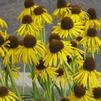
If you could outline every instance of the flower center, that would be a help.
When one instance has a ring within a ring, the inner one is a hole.
[[[67,61],[69,64],[73,61],[72,60],[70,56],[67,56]]]
[[[43,7],[40,6],[34,9],[34,14],[36,15],[40,15],[44,13],[45,12],[46,12]]]
[[[8,89],[5,87],[0,87],[0,97],[4,97],[8,95]]]
[[[58,77],[64,75],[64,70],[61,68],[59,68],[56,72],[59,74],[57,75]]]
[[[0,35],[0,46],[4,44],[4,42],[5,42],[3,37]]]
[[[99,99],[101,98],[101,88],[99,87],[97,88],[96,88],[93,90],[94,98]]]
[[[64,44],[59,40],[55,40],[55,39],[51,41],[49,45],[50,52],[52,53],[56,53],[60,51],[64,48]]]
[[[8,48],[13,49],[17,48],[19,44],[19,42],[17,38],[18,37],[13,36],[9,36],[7,40],[8,41],[10,41],[9,46],[7,46]]]
[[[67,7],[66,1],[64,0],[58,0],[57,3],[57,8],[62,8]]]
[[[91,71],[95,70],[96,66],[94,59],[91,57],[87,57],[85,61],[84,60],[83,69],[86,70]]]
[[[71,10],[72,14],[80,14],[81,12],[81,7],[78,5],[72,5],[72,9]]]
[[[63,98],[59,101],[71,101],[67,98]]]
[[[73,22],[71,18],[67,17],[66,17],[62,19],[61,22],[61,28],[65,30],[69,30],[69,29],[73,28]]]
[[[50,41],[56,39],[57,40],[61,40],[60,36],[59,35],[54,33],[55,34],[51,34],[49,38],[49,42],[52,42]]]
[[[72,48],[73,47],[77,48],[75,47],[77,47],[77,43],[75,41],[71,41]]]
[[[83,97],[85,95],[86,91],[86,89],[82,86],[76,86],[74,89],[75,96],[79,98]]]
[[[87,36],[92,37],[96,37],[97,36],[97,32],[96,29],[92,28],[89,28],[87,31]]]
[[[24,4],[25,8],[29,8],[33,6],[34,4],[33,0],[25,0]]]
[[[82,39],[81,35],[80,37],[79,35],[76,39],[77,41],[81,41]]]
[[[23,40],[23,45],[27,48],[32,48],[36,45],[36,41],[37,41],[35,37],[31,35],[26,35]]]
[[[40,60],[38,65],[35,67],[39,70],[47,69],[46,68],[46,66],[44,66],[44,61]]]
[[[93,8],[89,8],[87,11],[88,15],[89,13],[89,18],[93,20],[93,19],[97,19],[97,17],[96,10]]]
[[[25,15],[22,20],[22,24],[29,24],[33,22],[32,17],[29,15]]]

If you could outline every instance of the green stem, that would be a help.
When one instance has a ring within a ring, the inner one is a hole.
[[[33,92],[34,96],[33,94],[34,98],[34,101],[37,101],[37,86],[35,82],[33,82],[34,74],[34,70],[29,64],[28,66],[29,68],[32,76],[32,80]]]
[[[46,93],[47,99],[47,101],[52,101],[52,92],[51,85],[48,75],[47,77],[47,81],[45,81],[46,87],[46,92],[47,94]]]
[[[8,86],[8,73],[6,71],[5,82],[7,88]]]
[[[10,64],[7,68],[9,75],[9,76],[11,80],[13,90],[16,91],[17,96],[19,97],[19,101],[23,101],[17,88],[16,89],[16,84],[14,79],[12,75],[11,69],[10,68]]]
[[[0,63],[0,73],[2,77],[2,71],[3,71]],[[3,86],[4,84],[4,82],[2,78],[0,78],[0,81]]]
[[[24,64],[23,71],[23,95],[25,92],[25,78],[26,68],[26,64]]]
[[[94,59],[95,56],[94,52],[92,52],[92,56]]]
[[[45,25],[43,28],[43,42],[46,43],[46,36],[45,29]]]
[[[65,62],[65,64],[68,68],[73,75],[73,72],[70,65],[69,66],[68,62]]]

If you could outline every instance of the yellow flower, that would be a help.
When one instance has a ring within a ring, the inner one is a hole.
[[[47,67],[44,65],[44,61],[42,60],[41,59],[39,64],[35,66],[34,72],[35,74],[33,78],[32,78],[34,82],[38,77],[39,76],[43,81],[47,81],[47,77],[48,79],[47,74],[49,77],[49,79],[56,80],[57,73],[56,72],[57,68],[53,67]]]
[[[6,47],[8,51],[5,55],[3,62],[6,67],[9,63],[10,63],[14,64],[18,62],[17,55],[16,53],[19,48],[19,42],[17,38],[18,37],[16,37],[12,35],[8,37],[7,40],[8,42],[9,40],[9,44],[7,45],[6,46]]]
[[[79,83],[85,87],[90,87],[90,88],[94,87],[98,87],[99,85],[98,77],[99,78],[101,78],[101,73],[96,71],[96,67],[94,59],[91,57],[87,57],[89,58],[85,58],[87,59],[85,60],[83,65],[83,69],[82,69],[78,72],[73,75],[73,78],[75,82]]]
[[[36,7],[35,8],[33,11],[33,15],[32,16],[34,24],[39,25],[37,26],[41,27],[46,23],[47,23],[51,24],[52,22],[52,18],[50,14],[48,14],[48,12],[44,7],[40,6]]]
[[[96,10],[93,8],[89,8],[87,11],[89,19],[87,20],[85,25],[86,29],[85,27],[86,31],[88,28],[94,28],[94,26],[97,30],[101,30],[101,20],[97,18]]]
[[[84,32],[83,28],[84,29],[83,23],[79,21],[78,22],[74,22],[74,20],[70,17],[65,17],[60,21],[62,22],[57,24],[59,25],[55,26],[54,25],[54,29],[52,33],[58,33],[61,38],[66,38],[71,37],[69,38],[76,37],[80,34],[83,34]]]
[[[80,6],[78,5],[71,5],[71,14],[69,15],[64,15],[66,16],[70,16],[76,23],[76,21],[80,21],[85,22],[85,19],[89,18],[88,17],[86,12],[82,10]]]
[[[20,75],[20,67],[14,67],[12,68],[11,69],[13,78],[18,79],[19,79]],[[2,75],[2,78],[5,78],[7,71],[7,67],[5,67],[5,70]]]
[[[1,86],[0,89],[0,101],[14,101],[19,100],[17,96],[16,97],[15,93],[11,92],[8,88]]]
[[[5,32],[0,31],[0,54],[3,58],[5,55],[5,53],[9,52],[8,51],[5,46],[8,45],[9,41],[6,41],[6,40],[8,37],[7,33]]]
[[[21,20],[22,20],[22,18],[26,15],[32,15],[32,12],[36,6],[33,0],[25,0],[24,5],[25,8],[19,16],[18,19]]]
[[[26,35],[23,39],[22,43],[22,47],[21,45],[19,49],[17,52],[18,56],[17,56],[19,59],[20,62],[22,60],[24,64],[30,63],[33,64],[31,63],[37,64],[40,62],[38,60],[42,57],[44,57],[46,49],[45,49],[44,45],[41,41],[36,39],[34,36],[30,35]]]
[[[83,64],[84,62],[84,53],[85,55],[84,51],[83,51],[80,49],[79,49],[77,44],[76,41],[71,41],[71,42],[73,49],[73,53],[74,53],[72,58],[74,59],[71,59],[72,60],[77,64],[78,64],[78,66],[76,69],[77,71],[77,68],[79,69]],[[70,56],[69,58],[68,56],[69,62],[70,60]]]
[[[66,97],[71,101],[92,101],[91,95],[92,96],[89,91],[85,89],[82,85],[77,85],[79,86],[75,86],[73,92],[70,92],[72,93],[68,96]]]
[[[67,61],[67,57],[65,56],[69,55],[71,57],[73,51],[72,50],[71,44],[67,41],[53,39],[53,41],[52,39],[48,45],[46,55],[44,59],[45,63],[45,66],[49,66],[47,65],[52,66],[52,64],[55,66],[57,66],[57,64],[65,64],[63,63]]]
[[[62,68],[58,68],[56,71],[57,75],[58,73],[56,80],[56,82],[57,86],[61,87],[62,86],[64,88],[68,86],[69,79],[69,75],[67,78],[66,73],[66,71]],[[65,68],[66,68],[66,67],[65,66]]]
[[[27,34],[35,36],[37,36],[37,34],[39,30],[38,31],[38,26],[37,25],[33,23],[32,17],[29,15],[25,15],[22,20],[22,24],[20,26],[16,31],[16,33],[17,33],[21,36],[25,36]]]
[[[2,19],[0,17],[0,27],[4,28],[8,28],[8,26],[6,22]]]
[[[92,28],[89,28],[86,33],[82,40],[80,42],[83,46],[86,51],[87,49],[87,52],[92,53],[99,52],[99,51],[101,44],[101,40],[98,38],[96,29]]]
[[[62,18],[66,15],[71,14],[71,9],[70,11],[71,8],[69,3],[67,4],[65,0],[57,0],[57,8],[54,10],[53,15],[60,18],[62,17]]]
[[[95,87],[97,88],[93,88],[92,95],[93,93],[94,101],[101,101],[101,87]]]

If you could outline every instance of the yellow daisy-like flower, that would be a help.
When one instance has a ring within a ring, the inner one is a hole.
[[[34,24],[31,16],[29,15],[25,15],[22,20],[22,24],[20,26],[17,30],[16,33],[17,33],[21,36],[25,36],[27,34],[35,36],[37,36],[36,32],[37,34],[38,32],[38,26]]]
[[[52,22],[52,18],[50,14],[48,14],[48,12],[45,8],[41,6],[37,6],[33,11],[33,15],[32,16],[34,24],[39,25],[37,26],[41,27],[46,23],[47,23],[51,24]]]
[[[92,94],[93,94],[94,101],[101,101],[101,87],[95,87],[97,88],[93,88]]]
[[[89,19],[86,21],[85,27],[86,31],[88,28],[94,28],[94,26],[97,30],[101,30],[101,19],[98,19],[97,17],[96,10],[94,8],[90,8],[87,10],[88,16]]]
[[[63,88],[66,87],[67,87],[68,83],[69,82],[67,77],[66,76],[65,70],[62,68],[58,68],[56,72],[58,75],[57,76],[56,83],[58,86],[62,86]]]
[[[20,67],[14,67],[12,68],[11,69],[13,78],[18,79],[19,79],[20,75]],[[7,72],[8,74],[7,69],[7,67],[5,67],[5,71],[3,71],[2,78],[4,78],[5,80],[6,74]]]
[[[88,17],[86,12],[82,10],[80,6],[78,5],[71,5],[71,14],[70,15],[66,15],[66,16],[70,16],[75,22],[80,21],[84,22],[82,21],[86,22],[85,21]]]
[[[20,62],[22,60],[24,64],[30,63],[33,64],[31,63],[37,64],[40,62],[38,60],[42,57],[44,57],[46,50],[43,44],[40,40],[37,40],[34,36],[30,35],[26,35],[23,40],[22,43],[22,45],[17,52],[19,60]]]
[[[73,92],[71,92],[71,93],[67,98],[71,101],[92,101],[91,95],[92,96],[89,91],[85,89],[82,85],[77,85],[76,87],[75,85]]]
[[[52,66],[52,63],[54,66],[58,66],[57,65],[59,61],[59,64],[65,64],[63,63],[67,61],[67,57],[65,56],[69,55],[71,57],[73,51],[72,50],[71,44],[67,41],[52,39],[54,40],[51,40],[47,48],[47,50],[46,55],[44,59],[45,63],[45,66],[49,66],[47,65]]]
[[[83,65],[84,61],[84,53],[85,55],[84,51],[83,51],[80,49],[79,49],[77,44],[76,41],[71,41],[71,44],[73,48],[73,54],[74,52],[73,57],[73,59],[71,59],[72,60],[76,62],[76,64],[80,65],[78,67],[78,69]],[[67,57],[68,60],[66,61],[70,61],[70,59],[70,57]],[[77,70],[76,67],[75,69]]]
[[[20,20],[22,20],[25,15],[32,15],[32,13],[34,9],[36,6],[33,0],[25,0],[24,3],[24,7],[25,7],[23,11],[21,13],[18,18]]]
[[[96,67],[94,59],[91,57],[87,57],[89,58],[85,58],[87,59],[85,60],[83,65],[83,69],[73,75],[73,78],[75,82],[79,83],[85,87],[90,87],[90,88],[94,87],[98,87],[99,85],[98,77],[99,78],[101,78],[101,73],[96,71]]]
[[[8,28],[8,26],[6,22],[2,19],[0,17],[0,27],[4,28]]]
[[[49,76],[50,79],[55,80],[56,80],[56,77],[58,73],[56,73],[57,68],[53,67],[47,67],[44,65],[44,61],[42,60],[40,60],[38,65],[35,66],[35,71],[34,69],[35,76],[33,77],[33,81],[35,81],[38,77],[39,76],[43,81],[47,81],[47,79]],[[46,76],[48,75],[48,77]]]
[[[7,39],[8,42],[9,40],[9,44],[7,45],[6,46],[6,47],[8,51],[5,55],[3,62],[6,67],[9,63],[14,64],[18,62],[17,55],[17,53],[16,55],[18,48],[19,50],[19,42],[16,36],[11,35],[11,37],[10,35]]]
[[[66,15],[71,14],[71,9],[70,11],[71,8],[69,3],[67,4],[65,0],[57,0],[57,8],[54,10],[53,15],[60,18],[62,17],[62,18]]]
[[[59,25],[55,26],[54,25],[54,29],[52,33],[58,33],[61,38],[66,38],[71,37],[69,38],[76,37],[80,34],[83,34],[84,32],[84,27],[82,22],[78,21],[79,22],[74,22],[74,20],[70,17],[65,17],[60,21],[62,22],[57,24]]]
[[[98,38],[96,29],[93,28],[89,28],[86,33],[86,34],[80,42],[83,46],[86,51],[87,49],[87,52],[92,53],[99,52],[99,51],[101,44],[101,40]]]
[[[17,96],[16,97],[15,93],[11,92],[8,88],[1,86],[0,87],[0,101],[15,101],[19,100]]]
[[[8,51],[5,46],[8,45],[9,41],[6,41],[6,40],[8,37],[7,33],[5,32],[0,31],[0,54],[3,58],[5,55],[5,53],[9,52]]]
[[[81,36],[80,34],[78,37],[77,36],[75,40],[77,44],[79,47],[81,44],[81,42],[80,42],[83,38],[82,34]]]

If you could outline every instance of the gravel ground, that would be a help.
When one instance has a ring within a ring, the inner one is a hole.
[[[0,0],[0,17],[3,18],[8,22],[9,28],[8,32],[11,34],[15,33],[14,32],[17,28],[19,24],[17,20],[17,17],[23,9],[24,8],[23,5],[23,0]],[[72,1],[73,3],[80,4],[84,9],[88,9],[90,7],[95,7],[97,10],[98,16],[101,17],[101,0],[66,0],[68,1]],[[51,14],[53,10],[54,9],[56,4],[56,0],[35,0],[36,3],[40,5],[44,5],[49,11]],[[99,56],[96,56],[97,67],[100,71],[101,69],[101,55],[97,55]],[[48,33],[52,30],[51,27],[52,26],[46,26],[47,32]],[[101,37],[101,34],[100,35]]]

